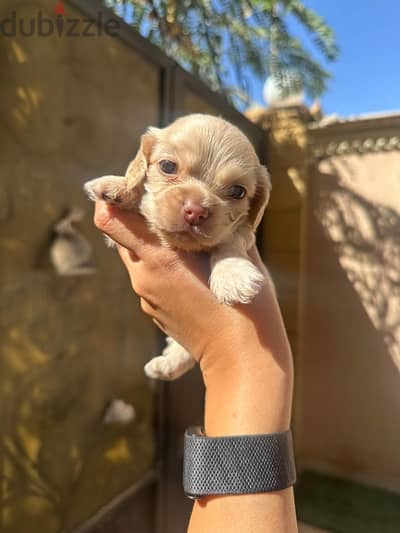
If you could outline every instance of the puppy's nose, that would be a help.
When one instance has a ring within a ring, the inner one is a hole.
[[[188,200],[183,206],[183,215],[184,219],[188,224],[193,225],[200,225],[208,218],[209,214],[208,209],[198,204],[194,203]]]

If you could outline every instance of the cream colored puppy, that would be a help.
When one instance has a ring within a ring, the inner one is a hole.
[[[247,251],[254,245],[256,229],[262,217],[269,198],[270,182],[267,170],[261,164],[250,142],[239,129],[221,118],[198,113],[180,118],[164,129],[150,128],[141,138],[141,146],[135,158],[128,167],[126,176],[107,176],[89,181],[85,185],[86,192],[91,200],[102,199],[121,208],[138,210],[147,219],[150,229],[157,234],[164,245],[191,251],[209,251],[211,272],[209,281],[211,290],[221,304],[248,303],[257,294],[265,280],[263,275],[248,258]],[[178,378],[196,363],[189,353],[173,339],[168,338],[166,347],[161,355],[152,359],[144,368],[148,377],[170,380]]]

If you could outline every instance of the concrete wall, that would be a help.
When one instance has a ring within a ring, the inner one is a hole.
[[[400,115],[319,124],[304,107],[249,110],[247,116],[266,129],[268,162],[273,188],[263,227],[264,257],[273,277],[293,352],[295,367],[295,389],[292,424],[294,432],[298,471],[307,468],[400,491],[400,430],[397,423],[400,402]]]
[[[305,282],[302,349],[300,357],[301,408],[297,424],[300,429],[298,453],[302,466],[334,473],[375,485],[400,490],[400,432],[398,421],[400,406],[400,169],[400,121],[398,117],[343,124],[311,131],[315,153],[324,158],[321,163],[313,165],[309,176]]]
[[[92,207],[83,196],[82,185],[87,178],[123,171],[136,151],[138,138],[145,127],[158,122],[158,71],[135,52],[113,37],[80,38],[3,36],[0,42],[0,151],[1,284],[0,431],[0,530],[5,533],[50,533],[69,530],[92,515],[104,504],[136,482],[153,467],[154,439],[152,426],[153,396],[141,369],[156,349],[154,327],[141,311],[116,253],[108,250],[92,223]],[[72,208],[81,208],[85,216],[76,228],[93,250],[88,264],[96,271],[87,275],[60,276],[55,271],[49,256],[54,239],[53,226]],[[19,18],[35,18],[39,10],[52,18],[52,4],[44,0],[24,1],[6,0],[1,3],[0,19],[16,10]],[[135,406],[136,418],[127,425],[105,425],[102,420],[107,403],[115,397]],[[67,16],[82,16],[66,4]]]
[[[266,110],[262,108],[257,108],[246,113],[250,119],[265,129],[265,139],[268,169],[271,175],[272,188],[270,200],[260,230],[263,247],[263,257],[274,281],[281,310],[293,354],[296,376],[299,374],[299,345],[300,341],[299,320],[303,242],[304,238],[303,221],[305,207],[305,178],[307,163],[308,138],[307,125],[311,117],[303,108],[285,108]],[[296,413],[299,403],[297,399],[299,387],[295,386],[294,414],[292,423],[296,438],[297,431],[297,418]]]

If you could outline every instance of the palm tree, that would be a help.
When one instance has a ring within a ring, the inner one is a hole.
[[[238,105],[249,102],[249,79],[255,75],[262,79],[270,75],[287,94],[302,88],[311,98],[323,94],[331,74],[323,67],[322,62],[336,60],[338,50],[333,31],[320,16],[297,0],[104,0],[106,4],[113,9],[144,36],[161,48],[183,67],[197,75],[214,90],[225,93]],[[307,32],[313,47],[320,55],[320,60],[293,34],[293,28],[297,25]]]

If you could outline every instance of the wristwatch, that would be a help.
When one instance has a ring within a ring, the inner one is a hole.
[[[186,430],[184,440],[183,485],[185,495],[192,499],[197,499],[207,495],[262,493],[281,490],[292,486],[296,480],[296,473],[291,430],[277,433],[215,437],[207,437],[200,428],[194,427]]]

